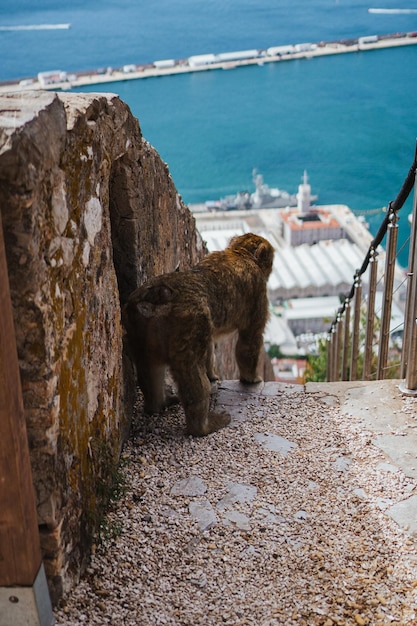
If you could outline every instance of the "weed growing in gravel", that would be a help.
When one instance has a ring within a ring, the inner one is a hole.
[[[95,530],[96,540],[96,544],[105,543],[122,535],[122,524],[116,519],[111,519],[111,513],[113,509],[119,501],[125,494],[127,490],[127,479],[125,469],[127,462],[127,457],[121,455],[120,459],[115,460],[111,452],[103,442],[96,442],[92,447],[93,455],[99,463],[101,473],[97,476],[95,486],[95,493],[96,497],[94,509],[89,511],[88,516],[90,522]]]

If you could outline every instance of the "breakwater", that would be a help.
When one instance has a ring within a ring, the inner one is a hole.
[[[119,68],[110,67],[81,72],[70,73],[60,70],[41,72],[35,77],[0,83],[0,92],[20,91],[31,89],[67,90],[76,87],[163,76],[202,71],[222,69],[227,70],[250,65],[262,65],[266,63],[289,61],[299,59],[307,59],[338,54],[369,51],[417,44],[417,32],[375,35],[344,40],[314,43],[303,43],[271,47],[264,49],[245,50],[216,54],[205,54],[192,56],[185,59],[165,59],[146,64],[129,64]]]

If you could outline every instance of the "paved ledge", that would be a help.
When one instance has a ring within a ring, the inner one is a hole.
[[[417,402],[402,394],[399,389],[399,379],[373,382],[349,382],[320,384],[316,383],[307,383],[306,388],[306,393],[327,393],[339,399],[341,413],[354,417],[364,431],[368,431],[372,436],[372,443],[386,453],[393,463],[403,471],[406,476],[417,480]]]
[[[372,444],[387,456],[387,469],[393,471],[398,467],[406,477],[417,481],[417,400],[412,400],[399,391],[400,380],[385,380],[372,382],[364,381],[325,383],[308,383],[304,386],[273,382],[262,383],[251,386],[244,385],[237,381],[225,381],[219,386],[217,407],[229,412],[232,417],[232,427],[251,418],[253,412],[259,414],[259,402],[261,398],[281,395],[302,394],[317,399],[317,403],[338,407],[341,413],[350,417],[364,433],[369,433]],[[403,528],[413,535],[417,535],[417,482],[413,494],[406,500],[387,509],[387,513]]]

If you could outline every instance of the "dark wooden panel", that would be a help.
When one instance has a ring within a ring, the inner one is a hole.
[[[41,560],[35,502],[22,398],[8,277],[4,242],[0,214],[0,586],[32,586],[40,566]]]

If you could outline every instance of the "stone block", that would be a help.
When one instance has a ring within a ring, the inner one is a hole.
[[[154,149],[142,137],[138,121],[116,95],[34,92],[0,95],[0,199],[26,417],[45,566],[54,600],[77,579],[84,566],[103,502],[96,486],[108,481],[128,430],[135,394],[134,372],[124,351],[120,309],[129,292],[155,274],[193,265],[206,253],[192,216],[178,194],[167,168]]]

